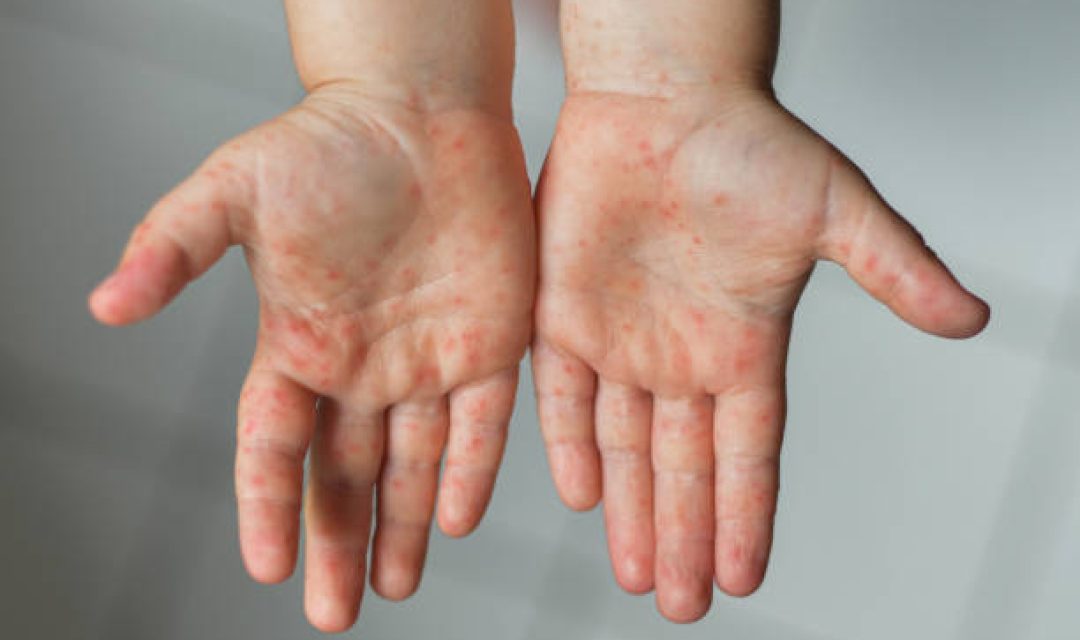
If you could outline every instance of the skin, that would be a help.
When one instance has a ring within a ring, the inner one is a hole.
[[[775,4],[753,1],[652,3],[644,0],[566,0],[561,8],[568,95],[538,193],[541,258],[533,363],[539,412],[555,484],[566,505],[583,511],[603,500],[611,558],[617,582],[633,594],[655,590],[659,612],[675,622],[698,620],[710,607],[713,581],[730,596],[750,595],[762,582],[768,560],[778,488],[778,467],[785,412],[785,365],[793,314],[816,260],[839,262],[862,287],[914,327],[948,338],[975,336],[988,323],[989,307],[960,286],[911,226],[886,204],[866,179],[842,154],[778,104],[769,86],[778,23]]]
[[[485,0],[460,3],[454,11],[435,0],[296,2],[287,3],[298,68],[309,95],[298,107],[220,147],[194,174],[154,207],[134,232],[116,271],[90,296],[90,310],[103,324],[124,325],[149,318],[217,261],[231,244],[243,247],[260,300],[258,343],[238,407],[236,474],[240,542],[247,570],[258,582],[277,583],[291,575],[296,561],[301,503],[305,522],[305,607],[310,622],[324,632],[346,631],[355,621],[363,594],[370,538],[372,587],[389,600],[406,598],[418,588],[437,496],[438,523],[449,536],[466,535],[477,525],[492,493],[515,394],[519,362],[530,340],[535,277],[535,242],[530,192],[518,136],[510,120],[509,88],[513,62],[512,23],[508,3]],[[303,461],[311,452],[306,488]],[[471,38],[474,48],[454,46]]]

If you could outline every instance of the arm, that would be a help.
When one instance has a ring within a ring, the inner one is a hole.
[[[373,96],[412,105],[433,111],[455,108],[483,109],[509,118],[514,61],[514,27],[510,0],[468,0],[450,3],[436,0],[399,0],[391,2],[372,0],[285,0],[298,74],[308,92],[328,83],[347,81]]]

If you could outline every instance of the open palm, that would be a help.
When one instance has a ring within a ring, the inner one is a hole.
[[[792,316],[816,259],[840,262],[865,289],[915,326],[938,335],[960,338],[978,333],[987,321],[988,307],[964,290],[925,246],[918,234],[880,199],[865,178],[843,156],[765,95],[698,96],[664,99],[599,93],[573,95],[565,105],[539,192],[541,267],[533,361],[542,425],[557,488],[569,507],[590,509],[603,495],[611,556],[618,583],[634,593],[656,589],[660,611],[675,621],[692,621],[708,611],[713,581],[733,596],[751,593],[763,579],[771,542],[785,404],[785,366]]]
[[[306,499],[306,606],[309,618],[321,629],[338,632],[353,624],[362,595],[376,486],[378,497],[371,583],[379,593],[394,600],[410,595],[419,583],[437,492],[441,527],[451,535],[465,535],[477,524],[490,497],[517,385],[517,366],[531,335],[534,277],[534,239],[529,188],[516,132],[506,120],[473,110],[430,113],[367,98],[347,85],[329,85],[314,92],[299,107],[221,147],[196,173],[156,206],[134,233],[119,268],[91,297],[91,310],[103,323],[124,324],[150,317],[234,244],[243,245],[260,298],[260,325],[255,357],[240,399],[236,477],[242,550],[250,574],[260,581],[277,582],[291,574],[296,560],[305,457],[310,445],[312,456]],[[444,449],[448,460],[440,489],[436,487]]]

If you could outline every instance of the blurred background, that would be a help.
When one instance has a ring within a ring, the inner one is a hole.
[[[463,542],[435,536],[420,594],[397,606],[369,594],[356,635],[380,640],[426,638],[644,640],[653,638],[1059,640],[1080,638],[1080,78],[1080,4],[1069,0],[789,0],[777,84],[782,102],[851,155],[969,285],[992,302],[996,314],[986,335],[965,343],[938,341],[902,325],[828,264],[818,269],[798,314],[790,365],[791,404],[775,552],[766,586],[753,598],[737,601],[719,595],[708,618],[680,628],[662,621],[650,598],[622,594],[610,575],[599,512],[577,516],[560,507],[548,476],[526,377],[494,506],[478,533]],[[241,256],[235,252],[157,320],[122,332],[98,328],[85,311],[86,292],[112,265],[132,225],[149,205],[222,141],[287,108],[302,95],[293,74],[280,2],[267,0],[0,0],[0,486],[0,638],[82,639],[316,638],[302,616],[299,578],[277,587],[259,587],[245,577],[237,550],[231,480],[234,403],[253,347],[256,303]],[[517,114],[534,177],[543,159],[563,93],[551,2],[521,1]]]

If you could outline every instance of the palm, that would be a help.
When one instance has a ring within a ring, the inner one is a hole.
[[[237,151],[264,158],[255,181],[262,186],[250,237],[244,241],[263,309],[261,340],[276,366],[320,394],[385,407],[409,398],[442,394],[459,385],[516,365],[530,332],[532,239],[525,185],[511,128],[468,113],[423,119],[385,109],[370,109],[361,120],[354,113],[333,122],[334,107],[321,104],[317,94],[298,112],[249,135],[254,143]]]
[[[241,541],[247,568],[257,580],[272,582],[287,578],[295,563],[304,456],[311,444],[312,462],[305,509],[308,616],[322,630],[341,630],[351,625],[360,603],[376,487],[379,495],[371,582],[380,593],[395,600],[409,595],[419,583],[436,494],[440,495],[439,523],[450,535],[464,535],[476,525],[491,494],[516,387],[518,363],[530,337],[534,268],[534,244],[528,186],[516,133],[510,124],[479,112],[423,114],[401,106],[369,100],[339,85],[314,92],[300,107],[222,147],[192,177],[158,204],[136,231],[116,274],[95,293],[90,305],[100,320],[119,325],[149,317],[234,243],[244,246],[261,303],[259,336],[252,368],[241,397],[236,472]],[[438,470],[445,448],[447,467],[438,490]]]
[[[919,326],[947,335],[968,335],[982,326],[984,309],[958,288],[905,224],[878,202],[860,176],[835,150],[764,96],[729,102],[648,99],[614,95],[575,96],[566,103],[540,191],[542,261],[534,358],[542,419],[558,489],[571,507],[589,508],[603,491],[613,564],[620,583],[634,592],[657,588],[661,611],[677,620],[695,619],[707,609],[712,576],[730,593],[747,594],[759,584],[767,559],[776,491],[776,467],[784,414],[784,369],[792,314],[816,259],[825,257],[845,263],[861,283]]]

